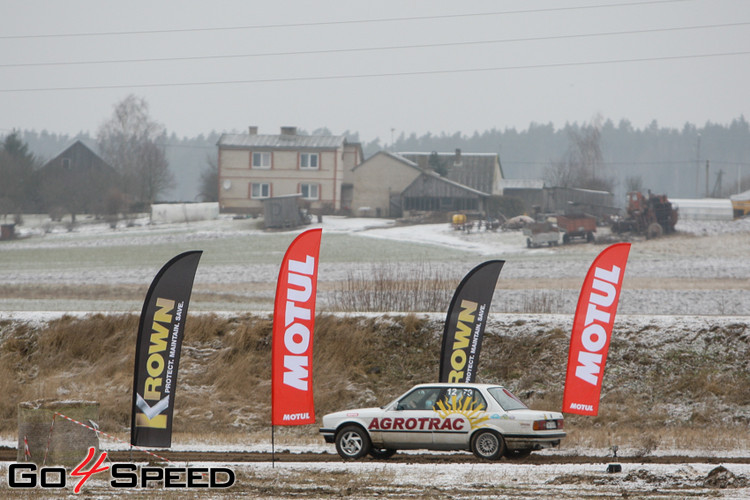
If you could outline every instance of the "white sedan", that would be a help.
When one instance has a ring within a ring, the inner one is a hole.
[[[473,452],[480,459],[519,458],[527,456],[534,450],[557,446],[566,435],[563,430],[564,416],[558,412],[531,410],[507,389],[499,385],[434,383],[417,385],[395,400],[383,407],[349,410],[324,415],[321,431],[326,442],[335,443],[338,454],[345,459],[357,459],[369,454],[375,458],[389,458],[399,449],[464,450]]]

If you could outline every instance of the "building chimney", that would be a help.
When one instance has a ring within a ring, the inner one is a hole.
[[[256,126],[249,126],[249,135],[257,135],[258,133],[258,127]]]
[[[297,134],[297,128],[294,126],[282,126],[281,129],[281,135],[288,135],[293,136]]]
[[[454,166],[462,166],[461,150],[460,148],[455,148],[455,153]]]

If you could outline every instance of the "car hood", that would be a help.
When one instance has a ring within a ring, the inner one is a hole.
[[[361,408],[341,411],[327,414],[323,417],[323,422],[325,426],[326,421],[346,418],[359,417],[369,417],[381,414],[383,411],[383,409],[378,407],[374,407],[370,408]]]

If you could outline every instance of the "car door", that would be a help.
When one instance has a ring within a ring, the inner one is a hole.
[[[436,414],[440,420],[440,424],[434,426],[433,435],[433,447],[439,449],[468,449],[471,432],[474,428],[481,427],[487,419],[487,402],[479,390],[469,387],[454,386],[445,388],[441,393],[435,405]]]
[[[442,387],[419,387],[408,393],[385,411],[379,422],[379,427],[385,448],[432,448],[432,427],[437,416],[434,407],[442,390]]]

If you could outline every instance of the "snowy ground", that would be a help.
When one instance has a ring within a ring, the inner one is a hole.
[[[192,463],[174,463],[172,467],[223,467],[231,469],[236,477],[235,484],[226,491],[204,489],[191,493],[201,498],[310,498],[321,499],[335,497],[362,499],[379,497],[390,498],[546,498],[565,499],[598,498],[678,499],[711,497],[729,499],[746,499],[750,497],[750,489],[743,483],[750,474],[750,464],[725,464],[726,475],[744,485],[740,487],[728,487],[710,482],[717,470],[716,464],[648,464],[632,463],[622,464],[622,472],[608,475],[606,464],[523,465],[504,462],[470,464],[421,464],[370,462],[348,463],[339,462],[311,463],[203,463]],[[114,489],[110,486],[108,473],[92,476],[81,493],[87,498],[111,498],[134,495],[152,498],[185,498],[189,494],[183,489],[165,489],[161,487]],[[47,492],[45,498],[58,497],[64,494],[70,495],[77,478],[70,478],[66,489]],[[0,486],[0,493],[6,497],[30,498],[28,494]],[[7,464],[0,464],[0,474],[7,475]]]
[[[292,446],[277,444],[276,452],[321,453],[327,460],[319,462],[204,462],[169,462],[168,467],[222,467],[231,469],[236,476],[236,483],[229,490],[200,490],[199,497],[298,498],[326,498],[344,496],[357,499],[378,497],[395,498],[550,498],[563,499],[629,497],[636,498],[686,498],[707,496],[730,499],[750,499],[750,465],[741,460],[743,454],[723,454],[717,450],[704,456],[722,457],[723,473],[717,463],[663,463],[622,461],[612,457],[610,450],[568,450],[567,454],[554,449],[537,452],[543,455],[586,456],[605,459],[578,463],[529,464],[508,462],[432,463],[368,461],[344,462],[337,458],[333,446],[323,444]],[[270,442],[251,444],[194,443],[173,444],[169,451],[236,452],[271,452]],[[143,488],[112,489],[107,473],[94,476],[86,485],[84,492],[88,498],[111,498],[125,494],[138,496]],[[160,485],[154,485],[146,491],[162,498],[184,498],[184,491],[163,489]],[[127,450],[127,444],[102,437],[99,449],[109,452]],[[70,477],[66,489],[46,493],[45,498],[71,493],[76,478]],[[22,496],[20,492],[8,489],[7,482],[0,482],[0,497]],[[135,450],[132,458],[138,465],[146,466],[152,458]],[[670,455],[696,456],[695,450],[667,450]],[[608,463],[620,463],[622,472],[607,473]],[[7,477],[10,462],[0,462],[0,475]],[[620,449],[618,457],[629,457],[634,450]],[[15,441],[2,439],[0,446],[15,447]],[[401,455],[417,455],[420,451],[408,451]],[[667,455],[663,451],[652,456]]]
[[[192,311],[225,311],[270,310],[278,268],[285,249],[298,232],[269,232],[258,229],[258,220],[228,218],[183,224],[148,224],[148,218],[136,219],[132,226],[113,230],[103,223],[83,222],[72,231],[27,217],[27,224],[18,227],[19,240],[0,242],[0,286],[115,286],[141,287],[144,293],[154,275],[165,261],[183,250],[204,249],[193,292],[205,292],[216,300],[192,300]],[[546,309],[540,312],[565,313],[574,310],[579,287],[592,260],[604,246],[580,243],[552,248],[527,249],[521,231],[473,232],[468,234],[454,230],[447,224],[399,226],[386,219],[323,217],[323,222],[308,227],[322,227],[324,232],[319,273],[319,307],[324,311],[329,301],[326,294],[334,284],[375,265],[396,264],[405,267],[420,262],[457,283],[474,266],[488,259],[506,259],[493,302],[493,312],[528,312],[531,303],[544,302]],[[680,222],[677,227],[680,235],[649,241],[634,239],[619,309],[622,314],[693,314],[750,315],[750,274],[750,219],[718,222]],[[69,300],[62,292],[60,296],[29,299],[12,295],[0,295],[0,311],[140,311],[140,300],[90,298]],[[221,301],[221,294],[226,291],[246,298],[241,301]],[[601,228],[600,237],[606,237],[606,228]]]
[[[287,245],[298,232],[262,232],[254,219],[229,219],[183,224],[148,225],[148,219],[137,219],[132,226],[111,230],[107,225],[84,221],[72,231],[29,216],[25,225],[17,227],[18,240],[0,242],[0,289],[19,289],[19,296],[0,294],[0,317],[39,322],[69,312],[111,311],[139,312],[141,300],[42,298],[25,297],[24,287],[131,286],[144,292],[161,265],[179,252],[195,248],[204,250],[193,290],[220,294],[223,288],[248,296],[245,303],[191,300],[191,312],[269,310],[279,265]],[[376,495],[419,498],[446,496],[453,498],[586,497],[688,498],[693,497],[750,498],[750,487],[716,489],[705,482],[716,464],[623,464],[622,474],[607,474],[601,464],[529,465],[500,462],[496,464],[387,464],[382,462],[334,463],[226,464],[238,473],[238,484],[225,494],[255,498],[286,496],[371,498]],[[388,220],[323,217],[324,237],[319,274],[320,289],[377,262],[404,263],[426,262],[457,282],[474,266],[493,257],[506,260],[493,302],[490,324],[513,320],[508,314],[524,313],[528,303],[543,301],[553,315],[529,315],[524,321],[571,323],[579,288],[590,263],[604,245],[579,244],[555,248],[527,249],[521,232],[456,232],[447,224],[399,226]],[[709,321],[704,316],[722,316],[725,321],[749,322],[750,316],[750,220],[725,222],[679,222],[679,235],[652,241],[633,240],[618,317],[631,324],[657,326],[647,331],[662,335],[678,324],[699,329]],[[195,442],[175,443],[173,451],[269,451],[270,443],[238,444]],[[750,481],[750,465],[732,462],[732,457],[747,457],[745,450],[705,450],[727,460],[726,467],[743,481]],[[117,493],[98,477],[90,483],[89,497],[109,498]],[[320,444],[284,448],[292,451],[334,453],[332,445]],[[660,449],[653,454],[694,456],[697,451]],[[566,450],[581,455],[608,456],[609,450]],[[123,443],[103,440],[102,450],[125,450]],[[0,446],[16,447],[14,437],[0,438]],[[0,480],[0,496],[10,495],[5,480]],[[8,463],[1,463],[0,474],[6,477]],[[325,308],[325,295],[319,303]]]

